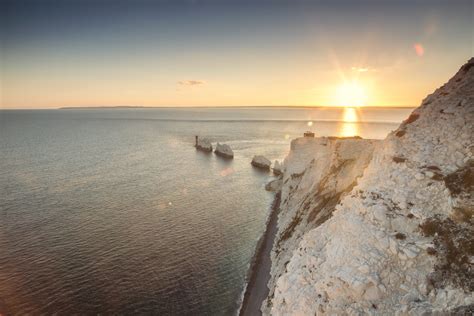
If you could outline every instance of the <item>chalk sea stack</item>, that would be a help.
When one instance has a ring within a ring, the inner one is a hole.
[[[281,175],[284,172],[282,171],[283,167],[278,160],[275,160],[274,165],[272,169],[274,174],[277,176]]]
[[[195,145],[196,149],[206,152],[212,152],[213,149],[212,144],[209,139],[205,138],[199,138],[197,135],[195,138]]]
[[[257,168],[264,170],[270,170],[271,162],[271,161],[266,158],[265,157],[260,155],[255,155],[257,156],[254,156],[251,162],[252,165]]]
[[[224,158],[231,159],[234,157],[234,154],[230,146],[226,144],[223,144],[217,143],[215,151],[214,151],[216,155],[217,155]]]

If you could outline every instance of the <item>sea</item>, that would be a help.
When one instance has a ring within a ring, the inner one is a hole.
[[[60,314],[235,315],[239,309],[249,267],[258,241],[264,231],[273,196],[263,188],[273,177],[271,173],[257,170],[250,165],[253,155],[263,155],[273,161],[284,159],[289,150],[291,140],[310,130],[318,136],[360,136],[366,138],[382,139],[408,116],[413,108],[373,108],[221,107],[217,108],[119,108],[32,110],[0,110],[0,314]],[[226,160],[211,154],[198,151],[193,147],[196,135],[230,145],[235,153],[234,160]]]

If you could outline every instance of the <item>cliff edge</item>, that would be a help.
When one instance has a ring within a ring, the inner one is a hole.
[[[280,315],[297,314],[386,314],[417,315],[425,313],[468,313],[473,311],[474,297],[474,227],[473,223],[474,201],[474,161],[473,152],[474,98],[474,57],[447,83],[423,100],[422,104],[399,127],[380,142],[365,140],[298,139],[292,142],[292,148],[284,163],[283,183],[277,235],[272,252],[272,270],[269,284],[270,294],[261,307],[264,314]]]

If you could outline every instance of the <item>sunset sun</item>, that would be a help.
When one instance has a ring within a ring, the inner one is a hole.
[[[338,102],[338,105],[348,107],[363,106],[367,104],[367,92],[365,88],[359,83],[355,81],[350,82],[345,82],[338,87],[336,93],[336,98]]]

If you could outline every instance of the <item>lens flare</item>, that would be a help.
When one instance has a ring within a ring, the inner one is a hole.
[[[220,175],[220,176],[225,177],[233,174],[234,172],[234,170],[233,169],[229,167],[230,168],[228,168],[221,170]]]
[[[425,51],[425,50],[422,44],[418,43],[415,43],[414,46],[415,51],[417,55],[417,56],[422,57],[424,55]]]

